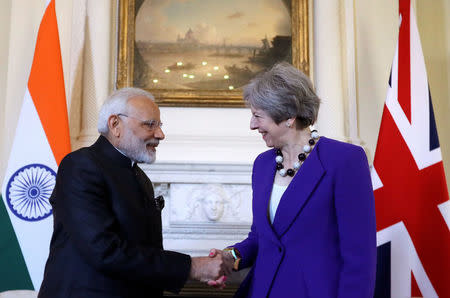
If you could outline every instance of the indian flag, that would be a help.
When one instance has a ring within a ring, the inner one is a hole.
[[[0,292],[15,289],[39,289],[42,281],[45,264],[49,250],[49,245],[53,229],[52,222],[52,210],[49,199],[55,183],[57,167],[64,156],[70,152],[70,143],[63,73],[55,8],[55,0],[47,1],[46,9],[39,28],[31,70],[6,171],[2,189],[2,198],[0,206]]]

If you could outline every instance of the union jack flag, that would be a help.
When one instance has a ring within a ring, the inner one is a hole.
[[[420,39],[414,14],[410,0],[399,0],[400,27],[398,44],[394,57],[389,81],[389,85],[381,123],[372,171],[372,180],[374,188],[377,222],[377,233],[378,257],[376,297],[450,297],[450,209],[450,204],[436,126]]]

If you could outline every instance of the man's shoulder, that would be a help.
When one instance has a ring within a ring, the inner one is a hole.
[[[95,163],[96,158],[95,153],[92,147],[93,146],[89,147],[84,147],[71,152],[65,156],[61,162],[59,167],[65,167],[74,165],[78,165],[86,163],[89,164]]]
[[[103,165],[96,156],[89,146],[85,148],[81,148],[70,153],[64,157],[59,166],[57,174],[58,178],[69,183],[69,184],[74,183],[76,184],[75,181],[80,181],[89,182],[96,181],[98,182],[104,179],[108,172]]]

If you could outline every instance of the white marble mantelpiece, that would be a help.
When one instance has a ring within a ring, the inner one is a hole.
[[[212,164],[208,163],[170,163],[166,162],[162,163],[157,163],[149,165],[143,164],[140,166],[147,174],[153,183],[222,183],[245,184],[251,184],[251,176],[252,166],[250,165],[238,164],[222,164],[216,163]]]
[[[151,165],[140,165],[152,181],[155,187],[155,196],[163,195],[165,199],[165,207],[162,212],[163,231],[164,245],[165,249],[178,251],[192,255],[204,255],[208,253],[210,248],[222,248],[245,239],[250,229],[252,219],[251,206],[251,165],[234,164],[178,163],[158,163]]]

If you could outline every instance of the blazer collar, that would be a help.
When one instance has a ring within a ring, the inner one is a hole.
[[[278,237],[273,230],[268,217],[268,208],[274,181],[274,176],[276,172],[276,164],[275,159],[277,150],[273,149],[264,154],[259,162],[261,165],[256,172],[253,180],[254,186],[253,185],[254,197],[257,201],[255,205],[255,212],[254,217],[259,223],[258,228],[261,228],[261,235],[269,236],[272,241],[276,243],[280,243]]]
[[[109,162],[116,164],[121,167],[127,168],[131,168],[132,166],[132,161],[126,156],[120,152],[111,144],[107,138],[101,135],[97,140],[92,146],[92,148],[96,149],[100,154],[102,157],[108,159]]]
[[[276,161],[275,163],[276,150],[274,149],[268,152],[260,162],[265,164],[261,168],[262,172],[257,174],[259,187],[255,188],[259,190],[257,195],[262,196],[261,204],[257,204],[257,210],[258,221],[262,222],[262,227],[265,231],[265,234],[270,236],[273,241],[278,242],[280,237],[287,231],[300,212],[302,211],[310,196],[320,181],[325,172],[319,157],[318,153],[321,141],[319,140],[315,147],[292,180],[282,197],[278,206],[274,220],[273,225],[271,225],[268,216],[268,208],[276,171]]]
[[[325,171],[319,158],[318,149],[319,151],[320,139],[316,146],[302,165],[284,193],[277,209],[273,224],[273,227],[277,235],[282,236],[289,228],[293,222],[301,212],[308,201],[312,193],[321,179],[325,172]]]

